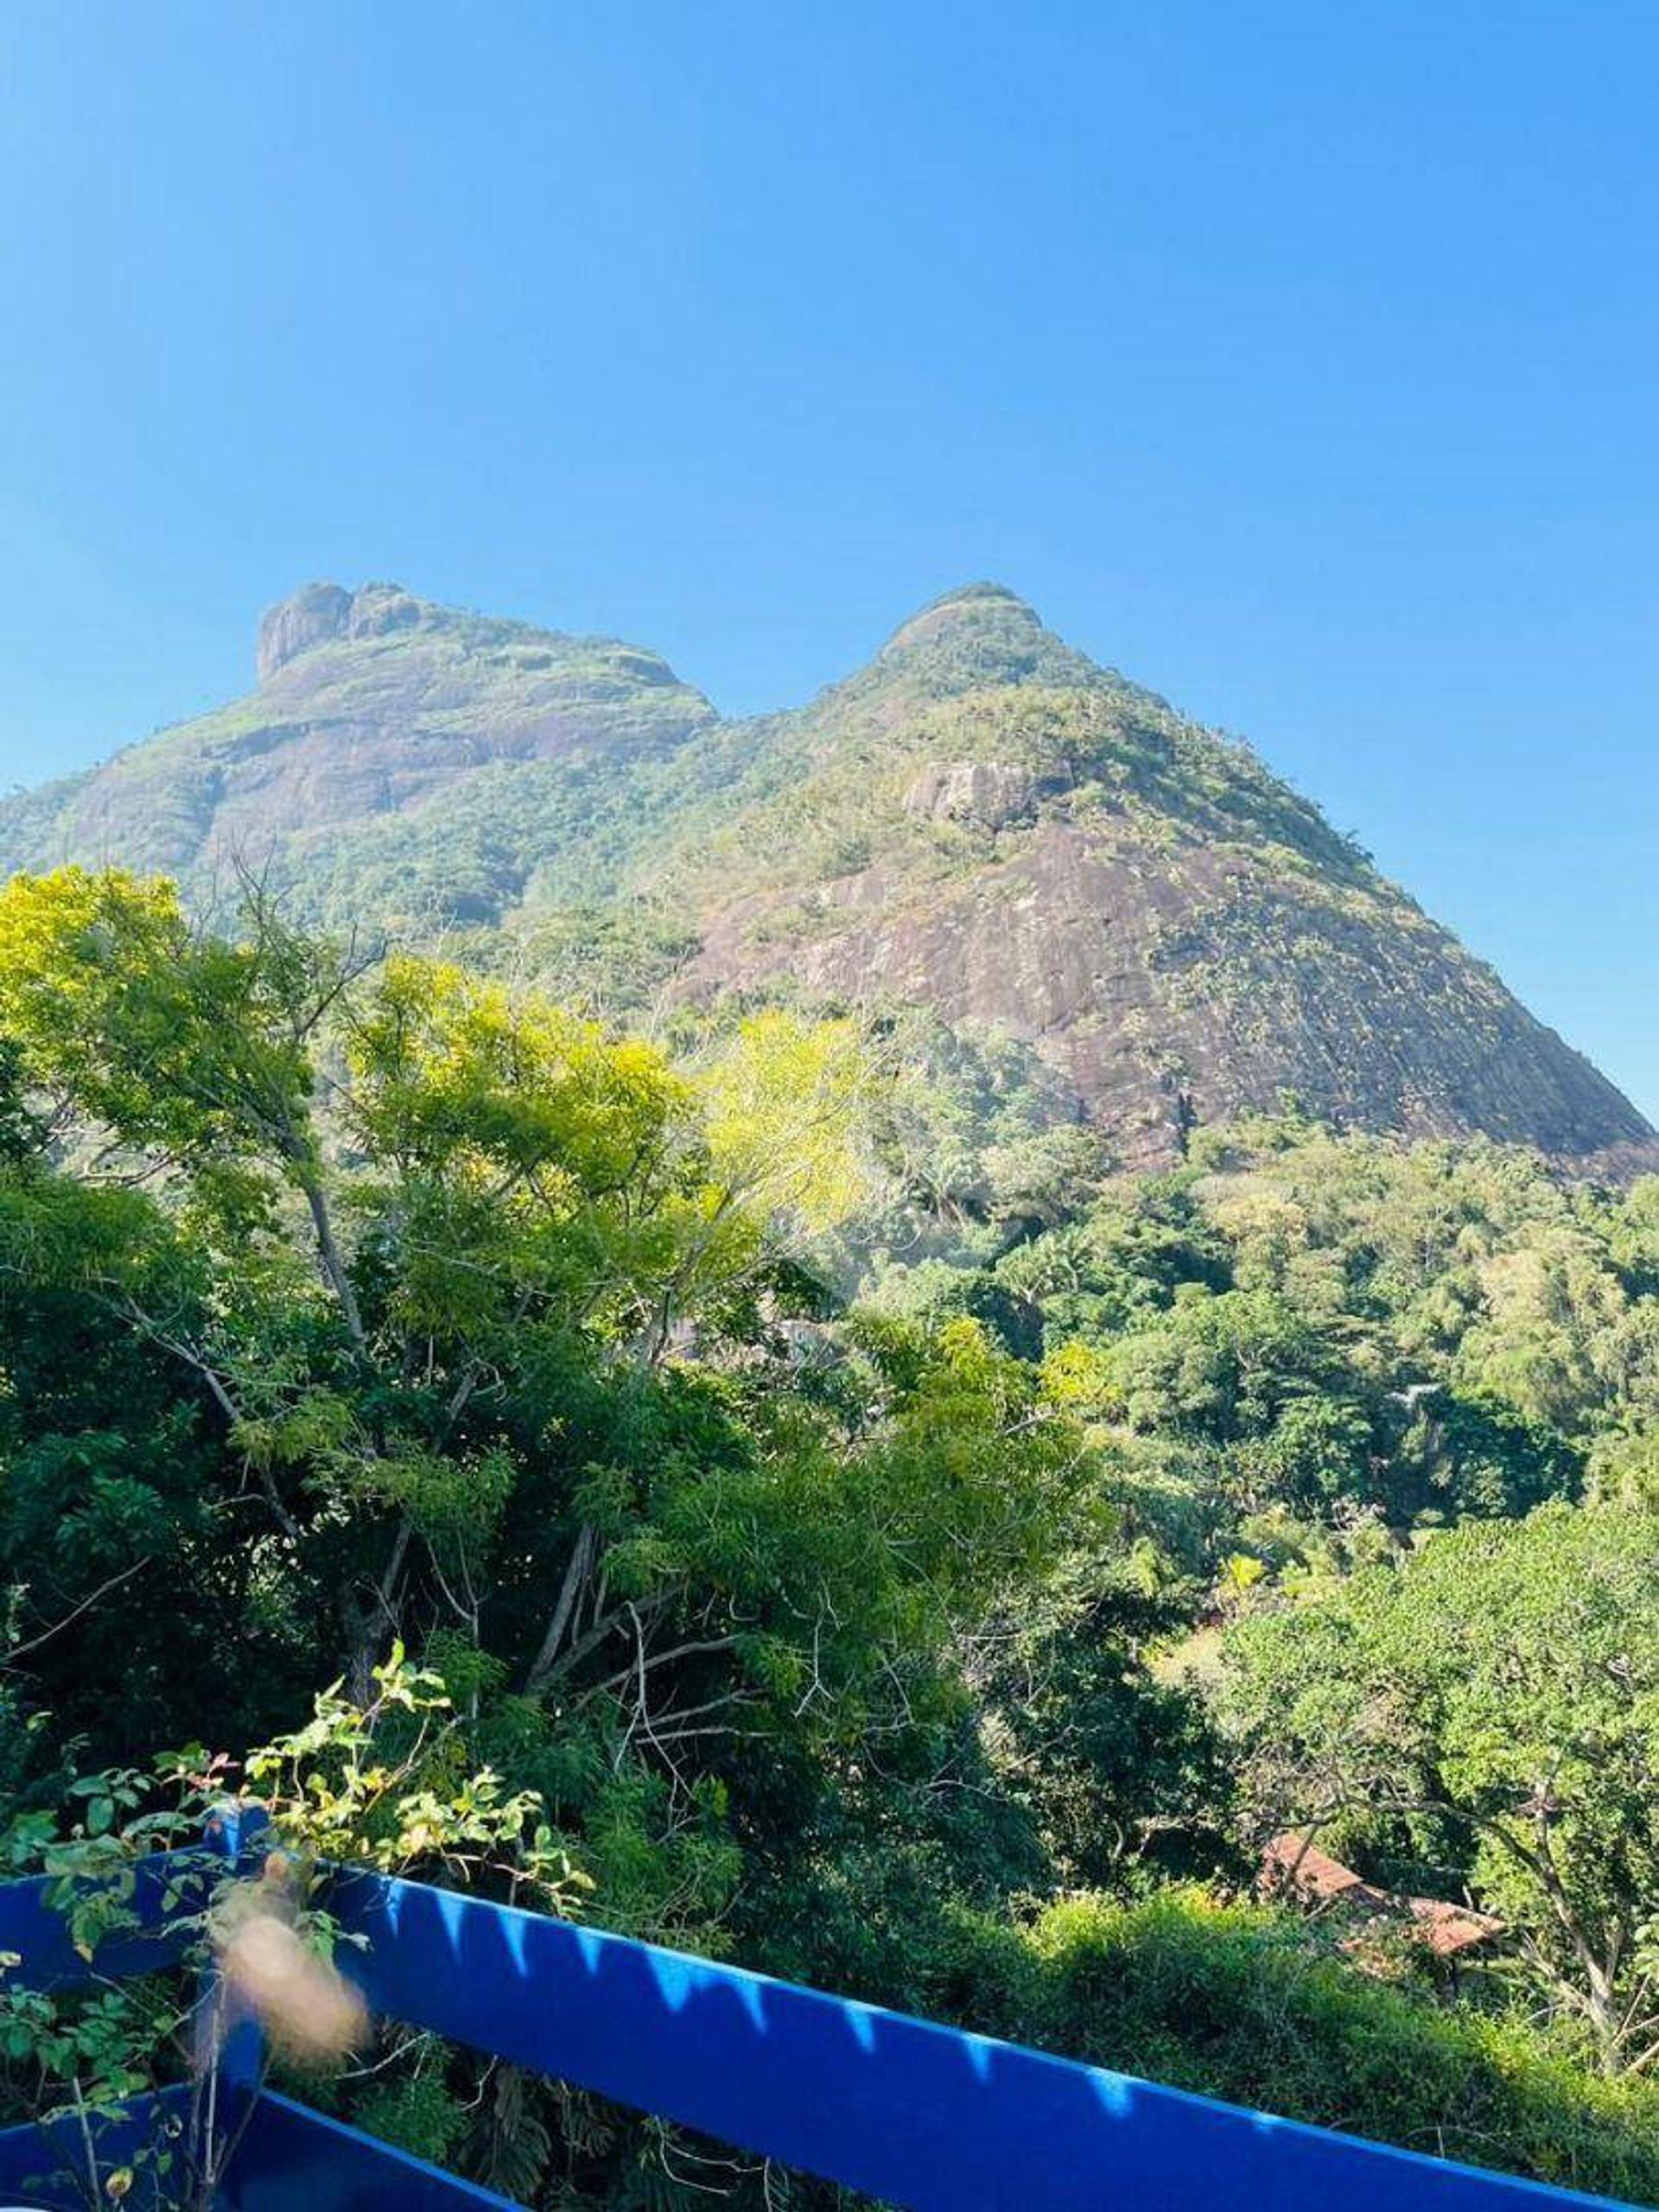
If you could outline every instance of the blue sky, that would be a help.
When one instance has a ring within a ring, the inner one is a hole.
[[[362,6],[10,0],[0,21],[0,781],[35,781],[245,689],[257,610],[302,579],[394,577],[429,595],[653,644],[730,710],[791,702],[858,661],[915,604],[973,576],[1012,583],[1065,635],[1256,744],[1659,1119],[1659,10],[1640,0],[1314,5],[859,0]]]

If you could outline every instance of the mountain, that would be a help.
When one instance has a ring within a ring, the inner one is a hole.
[[[386,583],[351,592],[327,584],[309,586],[269,611],[258,628],[256,690],[242,700],[126,748],[105,765],[0,806],[0,866],[10,871],[68,858],[108,859],[174,874],[201,899],[236,860],[268,872],[308,910],[353,906],[360,891],[375,908],[490,918],[522,884],[509,817],[541,777],[577,789],[595,767],[610,776],[659,757],[716,719],[713,709],[654,655],[612,640],[565,636],[437,607]],[[461,836],[466,860],[447,842],[447,809],[481,802]]]
[[[474,956],[577,978],[618,998],[783,995],[809,1002],[928,1007],[963,1038],[1002,1039],[1129,1166],[1175,1157],[1189,1127],[1298,1096],[1310,1110],[1355,1126],[1418,1135],[1482,1132],[1592,1165],[1648,1160],[1656,1135],[1637,1109],[1256,757],[1058,639],[1016,594],[991,583],[955,590],[903,623],[868,666],[793,712],[728,721],[649,651],[464,613],[378,584],[308,587],[269,612],[259,628],[257,690],[238,702],[125,749],[99,768],[0,804],[0,869],[109,860],[175,874],[200,906],[220,897],[234,868],[253,868],[309,918],[460,935]]]

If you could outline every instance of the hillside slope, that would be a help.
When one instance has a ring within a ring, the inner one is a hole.
[[[1286,1091],[1339,1122],[1413,1135],[1480,1131],[1569,1159],[1643,1160],[1655,1135],[1634,1107],[1253,754],[1062,643],[1014,594],[989,584],[952,592],[904,624],[868,666],[792,713],[728,721],[652,653],[457,613],[384,586],[312,586],[273,609],[261,626],[257,689],[246,699],[129,749],[97,771],[0,806],[0,868],[111,859],[172,872],[205,904],[234,864],[257,870],[310,916],[416,931],[464,926],[478,954],[696,997],[737,990],[821,1002],[925,1006],[966,1035],[1014,1040],[1128,1166],[1174,1157],[1190,1125],[1276,1104]]]
[[[8,873],[70,858],[166,870],[202,900],[239,864],[264,875],[309,913],[363,912],[405,923],[416,916],[493,919],[533,864],[518,854],[515,824],[543,787],[581,792],[587,782],[657,760],[715,718],[713,708],[655,655],[607,639],[569,636],[438,607],[385,583],[352,591],[312,585],[270,610],[259,627],[257,690],[243,699],[125,749],[100,767],[0,807],[0,866]],[[531,829],[533,853],[557,842],[557,821]]]

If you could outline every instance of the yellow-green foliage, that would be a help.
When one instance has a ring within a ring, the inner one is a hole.
[[[1169,1175],[1103,1181],[1101,1149],[1028,1047],[912,1016],[882,1032],[786,1010],[680,1019],[658,1045],[449,960],[351,957],[288,926],[258,898],[234,933],[194,929],[165,884],[70,870],[0,890],[0,1561],[7,1647],[0,1707],[1,1841],[24,1857],[80,1761],[137,1769],[158,1742],[271,1743],[251,1764],[302,1853],[343,1852],[493,1883],[537,1872],[606,1922],[1328,2120],[1449,2148],[1631,2191],[1646,2171],[1642,2091],[1597,2086],[1588,2063],[1637,2068],[1649,1966],[1651,1582],[1638,1573],[1656,1420],[1654,1197],[1571,1191],[1519,1153],[1338,1137],[1296,1112],[1194,1141]],[[1367,1871],[1495,1904],[1515,1930],[1503,1969],[1541,2027],[1370,1986],[1282,1920],[1159,1891],[1192,1875],[1240,1882],[1285,1784],[1357,1785]],[[640,2139],[537,2087],[480,2081],[465,2054],[425,2044],[377,2076],[375,2124],[492,2173],[567,2174],[600,2197],[636,2171]],[[1133,845],[1149,785],[1179,772],[1211,806],[1249,799],[1252,779],[1111,686],[1084,716],[1032,684],[1018,720],[1033,765],[1081,773]],[[905,697],[968,728],[928,625],[894,645]],[[1570,1886],[1565,1918],[1494,1853],[1543,1821]],[[1200,1694],[1227,1622],[1249,1723],[1230,1745]],[[95,1788],[83,1825],[126,1833],[143,1777]],[[968,659],[1012,619],[996,594],[974,603]],[[1384,1801],[1406,1783],[1457,1794],[1423,1814]],[[1134,723],[1147,757],[1106,760],[1106,728]],[[874,744],[887,677],[851,701]],[[1567,1927],[1607,1966],[1599,1996]],[[1477,2118],[1447,2101],[1460,2065]],[[1103,757],[1061,760],[1092,729]]]
[[[760,1217],[814,1236],[832,1230],[849,1219],[871,1193],[873,1166],[865,1147],[875,1070],[858,1026],[845,1019],[809,1023],[785,1011],[772,1010],[747,1018],[702,1069],[696,1084],[712,1175],[722,1189]]]

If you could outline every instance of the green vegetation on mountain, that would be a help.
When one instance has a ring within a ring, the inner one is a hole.
[[[272,610],[261,629],[260,687],[243,701],[122,752],[100,770],[0,805],[0,868],[112,861],[174,876],[196,912],[227,914],[250,874],[299,922],[431,945],[634,1022],[720,998],[892,1017],[931,1011],[968,1052],[1021,1052],[1052,1093],[1054,1121],[1093,1128],[1120,1166],[1142,1169],[1178,1160],[1192,1128],[1273,1109],[1287,1091],[1339,1125],[1420,1135],[1484,1135],[1627,1173],[1659,1157],[1643,1117],[1255,756],[1059,641],[1013,593],[987,583],[950,593],[902,626],[868,666],[794,712],[728,721],[652,653],[446,610],[389,585],[310,587]]]
[[[1346,1133],[1295,1109],[1192,1130],[1176,1166],[1125,1177],[1103,1131],[1054,1110],[1064,1077],[1027,1044],[912,1014],[678,1002],[654,1042],[469,967],[309,932],[257,894],[232,930],[198,927],[165,881],[65,869],[0,891],[0,1581],[6,1593],[0,1747],[9,1863],[27,1866],[64,1828],[118,1858],[156,1753],[193,1739],[235,1759],[302,1726],[325,1691],[318,1774],[365,1731],[434,1825],[353,1802],[353,1845],[451,1881],[489,1878],[444,1849],[446,1823],[472,1817],[594,1920],[1312,2120],[1635,2199],[1659,2199],[1654,1775],[1659,1758],[1659,1179],[1600,1187],[1499,1143]],[[538,2206],[833,2203],[824,2190],[425,2040],[308,2091]],[[1483,1908],[1502,1926],[1453,1975],[1403,1915],[1373,1923],[1254,1895],[1262,1847],[1285,1826],[1316,1834],[1383,1891]],[[0,2036],[0,2094],[24,2104],[100,2023],[41,2025],[13,2007]],[[448,1685],[442,1722],[414,1738],[380,1713],[404,1652]],[[1024,702],[1046,731],[1049,667]]]

